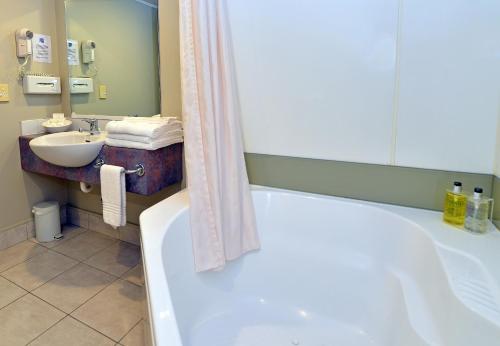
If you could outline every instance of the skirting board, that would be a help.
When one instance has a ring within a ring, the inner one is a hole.
[[[110,237],[137,245],[140,245],[140,230],[139,226],[133,224],[127,223],[127,225],[118,229],[114,229],[110,226],[104,223],[102,215],[77,208],[72,206],[67,206],[68,218],[68,222],[74,225],[109,236]]]

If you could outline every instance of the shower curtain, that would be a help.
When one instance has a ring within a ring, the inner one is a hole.
[[[246,252],[260,248],[255,217],[244,159],[239,107],[236,89],[225,0],[180,0],[180,24],[182,99],[188,189],[190,201],[190,216],[194,258],[196,271],[221,270],[227,261],[236,259]]]

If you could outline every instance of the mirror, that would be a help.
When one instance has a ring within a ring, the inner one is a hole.
[[[160,113],[159,51],[158,46],[158,14],[156,0],[65,0],[65,12],[70,96],[72,112],[83,115],[149,116]]]

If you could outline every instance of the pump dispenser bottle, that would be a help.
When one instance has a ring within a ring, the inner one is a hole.
[[[462,183],[457,181],[458,182],[454,182],[452,191],[448,189],[445,197],[444,208],[443,220],[447,223],[456,226],[463,226],[465,222],[467,203],[467,197],[462,191]]]
[[[488,222],[490,211],[490,207],[491,199],[482,197],[483,192],[482,188],[476,187],[474,190],[474,194],[468,199],[467,206],[467,212],[465,224],[465,228],[471,232],[480,233],[485,233],[488,229],[489,224]]]

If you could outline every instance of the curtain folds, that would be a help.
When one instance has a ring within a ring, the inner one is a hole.
[[[196,271],[219,270],[223,268],[226,261],[236,259],[246,252],[258,249],[260,245],[257,232],[255,216],[244,159],[239,107],[235,79],[226,9],[224,0],[180,0],[180,26],[183,122],[185,135],[185,150],[190,206],[191,230]]]

